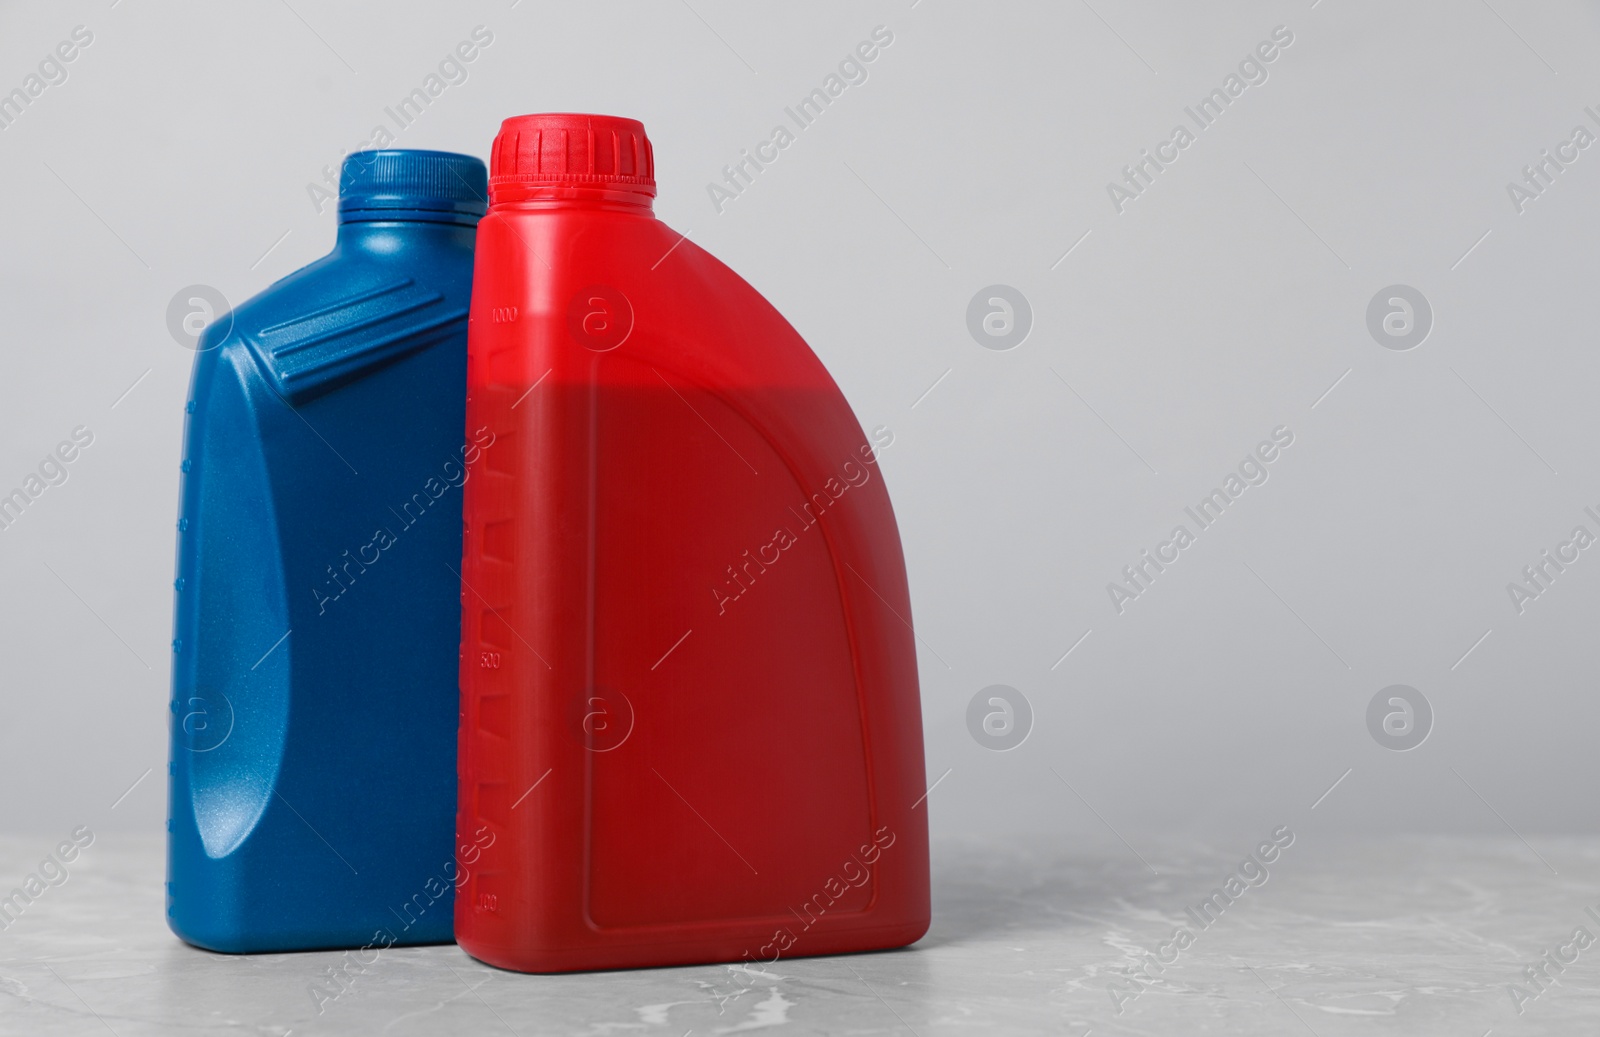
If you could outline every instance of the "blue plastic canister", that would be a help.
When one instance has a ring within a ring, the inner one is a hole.
[[[476,225],[485,208],[486,170],[478,159],[450,153],[394,150],[352,153],[341,167],[338,239],[333,251],[215,321],[198,344],[184,434],[175,603],[167,911],[170,928],[189,943],[223,952],[260,952],[449,941],[457,867],[454,850],[462,483],[481,445],[464,426],[466,335]]]

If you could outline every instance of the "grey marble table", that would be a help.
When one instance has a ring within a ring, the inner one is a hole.
[[[527,977],[487,968],[451,946],[391,950],[338,985],[327,976],[343,962],[339,953],[223,957],[183,946],[162,924],[161,843],[149,837],[105,834],[0,934],[0,1034],[252,1034],[469,1034],[704,1035],[764,1030],[836,1034],[894,1033],[1229,1034],[1569,1035],[1600,1032],[1600,945],[1574,939],[1575,929],[1600,937],[1600,841],[1506,840],[1414,839],[1343,844],[1302,835],[1262,872],[1250,866],[1218,913],[1192,911],[1235,874],[1248,847],[1140,846],[1143,862],[1123,845],[1061,847],[942,841],[935,844],[935,920],[929,936],[907,951],[784,961],[742,979],[724,966]],[[50,839],[0,838],[0,892],[34,870]]]

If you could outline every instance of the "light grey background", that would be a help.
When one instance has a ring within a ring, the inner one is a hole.
[[[239,302],[328,250],[335,222],[306,191],[480,24],[495,40],[396,144],[486,154],[501,117],[532,111],[598,111],[642,118],[656,146],[660,217],[740,271],[788,317],[825,361],[865,424],[895,430],[883,463],[904,539],[916,615],[934,835],[1141,841],[1193,838],[1244,849],[1280,823],[1316,833],[1517,833],[1544,856],[1597,824],[1600,550],[1590,550],[1519,616],[1505,587],[1600,505],[1594,240],[1600,227],[1600,147],[1588,150],[1519,215],[1507,185],[1600,105],[1600,13],[1571,2],[1065,3],[469,3],[386,5],[380,15],[317,0],[215,6],[127,1],[0,6],[0,90],[9,90],[80,23],[95,40],[1,137],[0,489],[15,487],[75,425],[91,427],[95,444],[0,539],[0,831],[159,830],[164,816],[171,583],[182,411],[192,355],[168,336],[164,313],[178,288],[205,282]],[[1120,615],[1105,590],[1278,425],[1296,438],[1253,488]],[[706,190],[879,24],[895,35],[868,72],[719,215]],[[1233,106],[1119,215],[1105,190],[1281,24],[1295,39]],[[1368,700],[1391,684],[1415,686],[1433,704],[1435,730],[1409,753],[1382,749],[1365,726]],[[1368,300],[1395,282],[1421,290],[1435,311],[1430,337],[1409,352],[1382,348],[1366,330]],[[1035,728],[1017,749],[988,751],[967,732],[968,701],[995,683],[1016,687],[1031,702]],[[1014,285],[1032,303],[1033,330],[1014,350],[982,349],[967,331],[966,307],[978,289]]]

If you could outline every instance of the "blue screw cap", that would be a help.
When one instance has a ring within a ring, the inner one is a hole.
[[[341,166],[339,214],[340,222],[407,219],[474,225],[487,209],[487,169],[481,161],[469,155],[427,150],[370,150],[351,153]]]

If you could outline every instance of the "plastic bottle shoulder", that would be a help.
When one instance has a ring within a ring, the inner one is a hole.
[[[455,334],[468,316],[471,252],[453,247],[431,248],[425,244],[398,245],[390,250],[354,249],[342,245],[321,259],[279,281],[239,307],[227,321],[218,320],[201,344],[203,349],[239,343],[249,349],[272,388],[289,403],[298,405],[384,364]],[[214,330],[223,336],[221,343],[208,340]]]

